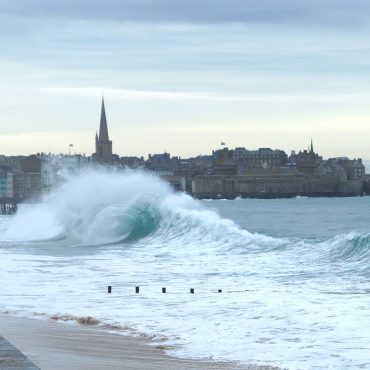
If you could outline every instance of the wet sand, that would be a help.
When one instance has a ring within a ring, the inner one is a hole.
[[[235,363],[225,363],[209,361],[185,360],[166,355],[163,349],[159,344],[150,344],[149,340],[141,338],[128,337],[91,327],[39,320],[7,316],[0,316],[0,334],[8,340],[33,362],[43,370],[103,370],[138,369],[142,370],[151,369],[223,369],[227,370],[236,369],[272,369],[268,367],[243,366]]]

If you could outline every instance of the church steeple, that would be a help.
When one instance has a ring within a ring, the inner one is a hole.
[[[102,97],[101,115],[100,120],[99,139],[99,141],[103,142],[105,141],[109,141],[108,129],[107,124],[105,109],[104,101],[104,97]]]
[[[105,110],[104,97],[102,97],[102,101],[100,121],[99,136],[96,132],[95,141],[95,160],[100,163],[111,163],[112,159],[112,142],[109,138],[108,131],[106,115]]]
[[[311,141],[310,152],[312,155],[314,153],[313,142],[311,137]]]

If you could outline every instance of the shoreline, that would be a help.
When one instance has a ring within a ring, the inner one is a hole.
[[[215,369],[234,370],[241,369],[260,370],[277,369],[269,366],[245,365],[229,362],[221,362],[209,360],[201,360],[183,359],[170,356],[165,353],[165,347],[146,339],[126,336],[110,332],[98,327],[64,323],[47,320],[0,315],[0,334],[8,340],[33,362],[43,370],[103,370],[136,369],[140,370],[151,369]]]

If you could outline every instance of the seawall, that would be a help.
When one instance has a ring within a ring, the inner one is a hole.
[[[284,177],[265,177],[243,176],[222,176],[199,176],[194,179],[192,183],[192,192],[194,197],[201,199],[217,199],[221,198],[228,199],[233,199],[237,197],[270,199],[275,198],[289,198],[298,196],[319,197],[344,197],[359,196],[364,194],[364,184],[363,180],[344,180],[333,178],[292,177],[288,176]]]

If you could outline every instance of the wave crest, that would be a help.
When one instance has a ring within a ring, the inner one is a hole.
[[[363,261],[370,257],[370,234],[362,234],[350,233],[346,235],[339,235],[327,242],[326,243],[329,248],[329,254],[331,259],[335,261],[354,262]]]
[[[134,172],[119,174],[99,172],[81,174],[70,180],[45,198],[43,204],[23,206],[14,218],[5,233],[7,239],[15,241],[66,240],[71,244],[91,246],[130,243],[148,244],[148,237],[156,246],[170,245],[174,248],[182,248],[191,245],[201,245],[204,250],[218,248],[226,253],[231,250],[235,253],[245,253],[249,251],[265,249],[273,249],[283,244],[281,240],[248,232],[239,228],[233,221],[221,218],[215,211],[203,208],[202,204],[185,194],[174,193],[168,185],[152,175]]]
[[[158,178],[149,174],[128,172],[122,174],[102,172],[88,172],[77,176],[68,181],[45,198],[41,204],[33,205],[23,205],[19,208],[19,212],[14,216],[4,233],[2,239],[10,241],[33,241],[48,240],[62,237],[75,240],[76,242],[97,244],[108,243],[113,243],[124,240],[134,240],[148,234],[154,230],[158,223],[158,214],[151,205],[160,201],[173,192],[169,186]]]
[[[123,242],[133,242],[141,239],[153,233],[158,227],[161,220],[161,216],[158,208],[149,201],[142,201],[142,200],[128,206],[122,205],[114,205],[106,207],[99,211],[94,218],[91,224],[86,227],[82,233],[82,240],[83,244],[95,245],[98,244],[115,244]]]

